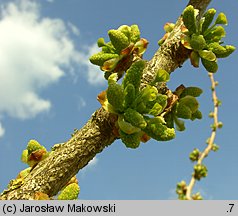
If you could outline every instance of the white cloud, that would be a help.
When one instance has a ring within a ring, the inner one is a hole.
[[[67,23],[69,28],[71,29],[72,33],[73,33],[77,36],[81,35],[80,34],[80,31],[79,30],[75,25],[70,22]]]
[[[0,137],[2,137],[4,135],[5,131],[4,127],[3,129],[1,122],[0,124]]]
[[[49,111],[51,107],[51,100],[44,98],[39,94],[49,86],[58,81],[68,73],[73,77],[77,83],[78,76],[74,70],[76,65],[84,67],[83,74],[91,85],[96,85],[105,83],[103,76],[103,72],[97,67],[91,64],[88,59],[94,53],[99,51],[96,44],[87,47],[85,52],[81,52],[77,51],[73,41],[70,37],[70,33],[74,33],[77,37],[80,33],[79,29],[71,23],[66,23],[60,19],[53,19],[45,17],[41,17],[40,10],[40,5],[31,0],[17,0],[1,6],[0,11],[0,101],[0,116],[7,115],[16,118],[23,119],[32,118],[41,113]],[[4,131],[2,125],[0,125],[0,134],[3,135]],[[80,106],[84,105],[83,101]]]
[[[86,165],[88,166],[86,166],[82,169],[81,169],[79,173],[83,176],[85,175],[85,173],[93,168],[95,168],[98,163],[98,158],[96,156]]]
[[[88,168],[91,167],[95,167],[98,162],[98,160],[95,156],[88,164],[87,166]]]
[[[78,110],[82,110],[80,109],[84,107],[87,105],[85,99],[79,96],[77,100],[78,100],[77,105]]]
[[[27,0],[22,0],[15,3],[10,3],[2,8],[1,14],[2,16],[0,23],[0,84],[0,96],[1,100],[0,107],[0,114],[5,113],[10,116],[24,119],[33,117],[39,113],[50,110],[51,104],[47,99],[41,98],[39,94],[42,89],[59,80],[65,73],[61,67],[70,68],[70,64],[76,61],[75,57],[77,54],[72,41],[69,39],[67,30],[62,20],[58,19],[40,18],[39,11],[39,6],[34,2]]]

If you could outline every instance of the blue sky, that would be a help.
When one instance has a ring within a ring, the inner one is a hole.
[[[48,149],[54,144],[66,141],[74,129],[83,126],[90,116],[101,105],[96,101],[97,94],[106,88],[106,83],[103,79],[103,72],[89,63],[88,57],[98,50],[95,43],[99,37],[107,38],[107,31],[112,28],[117,28],[123,24],[139,24],[142,36],[150,42],[144,58],[149,60],[158,47],[157,42],[163,35],[163,25],[167,22],[175,22],[185,6],[187,1],[161,1],[149,0],[144,3],[136,1],[114,1],[48,0],[35,1],[25,0],[0,0],[0,139],[0,192],[6,187],[10,179],[15,178],[18,172],[27,166],[20,162],[20,154],[30,139],[36,139]],[[195,69],[187,61],[182,68],[176,70],[168,84],[171,89],[175,89],[180,84],[187,86],[197,86],[203,88],[204,92],[199,99],[204,118],[194,122],[186,122],[186,132],[177,132],[176,139],[169,142],[162,142],[150,141],[135,150],[128,149],[118,140],[100,154],[85,168],[77,174],[81,191],[79,199],[176,199],[175,191],[176,183],[182,180],[189,182],[193,166],[187,157],[194,148],[204,149],[206,140],[210,134],[210,125],[212,121],[207,117],[209,112],[213,109],[212,105],[209,79],[206,72],[203,68]],[[214,78],[220,82],[217,93],[223,104],[219,110],[219,119],[224,122],[224,127],[218,132],[216,143],[221,147],[217,153],[212,153],[205,160],[208,170],[208,177],[196,184],[195,192],[200,191],[205,199],[238,199],[238,159],[237,155],[238,151],[237,115],[236,110],[238,103],[236,95],[238,78],[236,65],[238,55],[236,50],[230,58],[219,60],[219,69]],[[218,12],[225,12],[230,24],[226,27],[227,35],[225,42],[238,47],[237,36],[238,2],[231,0],[225,1],[215,1],[209,6],[216,8]]]

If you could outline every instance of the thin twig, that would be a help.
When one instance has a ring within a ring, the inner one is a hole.
[[[216,93],[216,85],[217,85],[214,79],[213,73],[208,73],[209,78],[210,76],[211,84],[212,96],[214,107],[213,115],[212,115],[214,122],[214,126],[213,124],[211,135],[209,139],[208,138],[207,146],[201,154],[197,162],[197,165],[201,165],[205,157],[207,157],[210,151],[212,150],[214,142],[216,135],[217,128],[219,127],[218,118],[218,110],[219,102]],[[191,181],[187,187],[186,194],[186,199],[191,200],[192,198],[192,191],[194,186],[196,182],[194,175],[192,175]]]

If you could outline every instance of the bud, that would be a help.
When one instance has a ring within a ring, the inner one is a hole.
[[[35,140],[30,140],[28,143],[27,148],[28,152],[28,156],[29,155],[34,151],[41,149],[46,150],[43,146],[39,144],[40,143]]]
[[[215,22],[215,24],[220,24],[227,25],[228,23],[226,16],[224,13],[220,13],[217,18]]]
[[[194,171],[193,175],[196,180],[201,180],[201,178],[203,178],[207,176],[207,173],[208,171],[205,165],[201,164],[198,164],[194,166]]]
[[[199,192],[197,193],[192,195],[192,199],[195,200],[203,200],[203,198],[200,194]]]
[[[215,144],[213,144],[212,147],[212,151],[217,152],[219,150],[219,146]]]
[[[169,22],[164,25],[164,30],[166,33],[170,32],[174,29],[175,25],[174,23],[169,23]]]
[[[199,157],[201,153],[200,153],[199,149],[195,148],[197,149],[195,149],[190,153],[189,157],[192,162],[198,161]]]
[[[106,45],[104,39],[105,38],[99,38],[97,42],[98,47],[102,47]]]

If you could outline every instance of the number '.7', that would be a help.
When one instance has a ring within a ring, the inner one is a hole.
[[[230,208],[230,211],[228,212],[232,212],[232,208],[234,207],[234,204],[229,204]]]

